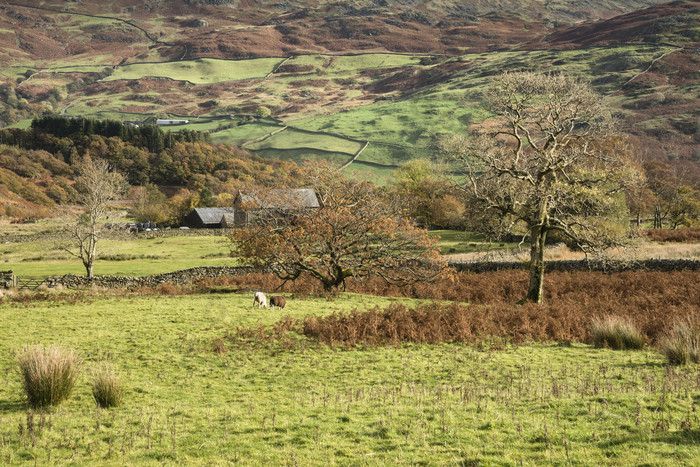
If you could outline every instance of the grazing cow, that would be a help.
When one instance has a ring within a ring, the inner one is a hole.
[[[286,305],[286,299],[282,296],[272,296],[270,300],[271,309],[274,310],[275,306],[280,307],[278,308],[284,309]]]
[[[254,296],[253,308],[257,302],[259,308],[267,308],[267,303],[265,294],[262,292],[256,292]]]

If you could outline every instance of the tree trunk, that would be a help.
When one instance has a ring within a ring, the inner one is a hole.
[[[654,229],[661,229],[663,228],[662,224],[661,215],[661,210],[659,206],[655,206],[654,223]]]
[[[543,297],[543,286],[545,265],[544,264],[544,249],[547,230],[540,224],[531,228],[530,236],[531,248],[531,253],[529,270],[530,274],[529,286],[526,300],[536,303],[542,303]]]

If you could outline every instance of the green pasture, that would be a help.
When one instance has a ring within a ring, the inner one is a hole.
[[[152,63],[134,64],[118,67],[110,77],[105,80],[117,80],[124,79],[129,80],[147,77],[163,77],[175,80],[186,81],[196,84],[206,84],[255,78],[262,78],[274,69],[283,59],[277,58],[265,58],[245,60],[227,60],[202,58],[194,60],[162,63]]]
[[[317,161],[328,161],[337,166],[342,166],[351,160],[351,154],[334,152],[315,149],[262,149],[255,152],[265,158],[297,162],[299,163],[312,160]]]
[[[467,67],[465,71],[444,82],[405,98],[384,102],[380,102],[339,113],[290,122],[295,126],[309,130],[336,132],[358,139],[366,139],[374,143],[361,155],[361,160],[386,165],[397,165],[410,158],[430,156],[436,152],[434,146],[441,134],[464,132],[471,125],[483,121],[489,114],[480,104],[492,78],[504,70],[560,71],[593,81],[594,87],[604,95],[618,89],[630,78],[647,68],[653,59],[671,48],[667,46],[639,45],[608,48],[595,48],[572,51],[553,52],[545,51],[467,55],[451,60],[463,62]]]
[[[373,164],[367,164],[360,161],[356,160],[346,169],[349,173],[358,178],[371,181],[376,184],[382,186],[389,184],[393,179],[396,166],[384,166]]]
[[[354,154],[361,149],[364,144],[356,141],[352,141],[342,138],[330,135],[322,134],[311,134],[289,128],[285,130],[257,143],[248,145],[247,148],[255,151],[265,149],[313,149],[338,153]]]
[[[334,300],[288,296],[288,307],[282,311],[252,309],[252,293],[180,295],[140,295],[116,292],[87,296],[74,292],[51,293],[47,299],[16,302],[0,299],[0,455],[3,465],[222,465],[226,464],[327,466],[332,465],[694,465],[700,457],[700,425],[696,413],[699,400],[697,368],[669,368],[655,351],[628,352],[594,348],[581,344],[565,345],[538,343],[500,350],[453,344],[341,349],[320,346],[292,333],[289,346],[246,339],[236,344],[224,338],[242,326],[270,325],[286,315],[298,318],[411,301],[343,293]],[[27,409],[13,355],[22,345],[59,343],[77,351],[84,361],[82,373],[69,401],[44,413]],[[90,392],[90,367],[106,360],[117,367],[126,392],[122,406],[97,410]]]
[[[430,230],[429,234],[435,237],[439,237],[439,247],[442,254],[455,254],[479,252],[508,249],[516,248],[516,243],[500,242],[495,243],[487,240],[483,234],[453,230]]]
[[[268,134],[281,128],[279,125],[269,124],[268,123],[256,122],[257,123],[246,124],[216,132],[211,134],[212,141],[216,143],[226,143],[240,145],[246,142]]]
[[[327,74],[344,74],[353,75],[368,69],[401,67],[408,66],[419,66],[421,57],[412,55],[404,55],[384,53],[349,55],[306,55],[296,56],[287,61],[284,65],[305,66],[310,65],[314,67],[316,73]]]
[[[228,266],[236,264],[234,259],[230,258],[227,238],[223,236],[199,236],[150,238],[135,235],[130,240],[101,240],[98,244],[98,259],[95,263],[94,270],[95,275],[115,275],[142,276],[168,272],[200,266]],[[0,270],[13,270],[18,276],[43,277],[52,275],[75,274],[85,275],[85,270],[81,261],[62,250],[56,241],[39,241],[35,242],[0,244]]]
[[[101,239],[98,244],[98,258],[93,269],[96,275],[144,276],[203,266],[226,266],[237,265],[236,260],[230,257],[229,243],[226,236],[178,236],[149,238],[146,234],[130,234],[119,240]],[[38,240],[33,242],[13,243],[0,243],[0,270],[13,270],[18,276],[39,277],[68,274],[86,274],[82,262],[61,249],[61,243],[57,240]],[[448,230],[436,230],[429,233],[440,237],[439,246],[443,254],[465,253],[510,248],[513,244],[489,243],[481,235],[468,232]],[[29,235],[41,232],[51,232],[58,237],[56,222],[45,222],[41,224],[27,224],[27,228],[22,228],[23,224],[0,226],[7,235]],[[291,153],[288,160],[331,159],[340,165],[348,161],[347,154]],[[356,176],[373,178],[380,177],[390,178],[391,174],[389,170],[367,173],[368,169],[362,164],[353,164],[347,169]]]

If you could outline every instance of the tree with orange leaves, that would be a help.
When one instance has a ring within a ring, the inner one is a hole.
[[[359,280],[377,275],[390,283],[401,285],[434,279],[446,273],[447,265],[441,258],[434,239],[424,229],[416,227],[412,221],[402,216],[401,208],[384,196],[382,191],[369,182],[347,178],[336,168],[327,163],[306,163],[303,168],[307,185],[315,191],[320,207],[312,208],[294,205],[293,198],[282,200],[269,198],[284,196],[276,189],[274,195],[261,192],[256,195],[258,207],[284,205],[285,209],[259,209],[256,223],[243,229],[235,229],[230,237],[234,254],[248,264],[269,269],[283,280],[293,280],[305,274],[317,279],[328,292],[343,286],[348,278]]]

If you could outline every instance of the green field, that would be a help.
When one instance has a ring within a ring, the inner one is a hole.
[[[288,129],[262,141],[245,146],[249,149],[254,151],[266,149],[278,149],[282,150],[297,149],[304,149],[319,150],[340,153],[354,154],[362,148],[363,143],[349,140],[330,135],[318,134],[312,134],[291,129]]]
[[[151,63],[127,65],[117,68],[107,80],[118,80],[122,79],[131,80],[146,77],[162,77],[182,81],[186,81],[196,84],[206,84],[255,78],[262,78],[272,71],[283,60],[279,58],[266,58],[234,61],[230,60],[208,59],[204,58],[195,60],[161,63]]]
[[[110,275],[143,276],[168,272],[200,266],[232,266],[237,264],[235,259],[230,257],[229,242],[225,236],[179,236],[156,238],[148,238],[144,234],[121,240],[102,239],[98,244],[98,259],[95,263],[95,275]],[[85,274],[85,270],[80,260],[60,249],[58,241],[52,240],[30,242],[0,244],[0,270],[13,270],[18,276],[41,277],[68,274]],[[487,242],[481,235],[453,230],[430,230],[431,235],[440,237],[439,246],[443,254],[455,254],[500,249],[514,246],[510,244],[495,244]],[[49,223],[26,231],[17,229],[9,233],[21,235],[27,235],[38,231],[55,229],[56,225]],[[341,164],[347,161],[348,157],[338,154],[334,160]],[[352,165],[353,172],[362,165]],[[359,177],[365,176],[365,172],[357,171]],[[312,159],[315,155],[304,153]],[[376,178],[377,174],[370,174],[371,178]],[[328,157],[324,154],[315,157]]]
[[[101,240],[98,245],[98,257],[94,270],[96,275],[118,275],[141,276],[168,272],[200,266],[230,266],[236,264],[229,254],[228,240],[222,236],[195,236],[191,237],[141,238],[129,241]],[[59,249],[56,241],[0,244],[0,270],[13,270],[18,276],[43,277],[52,275],[75,274],[85,275],[85,269],[80,260]]]
[[[342,293],[336,300],[291,298],[284,312],[251,309],[251,294],[216,294],[168,296],[109,293],[104,297],[88,296],[71,301],[0,302],[0,376],[0,458],[3,464],[156,465],[433,465],[690,465],[700,458],[697,368],[669,369],[654,351],[628,352],[595,349],[586,345],[534,344],[497,350],[452,344],[338,350],[316,345],[297,335],[294,349],[274,344],[234,344],[221,338],[243,325],[271,324],[284,315],[299,317],[394,303],[398,300]],[[12,352],[29,343],[60,343],[78,351],[86,363],[71,399],[47,414],[27,410]],[[90,394],[90,367],[103,360],[116,364],[127,392],[121,407],[97,410]],[[223,343],[223,354],[213,352],[214,340]],[[58,298],[76,294],[64,292]]]

